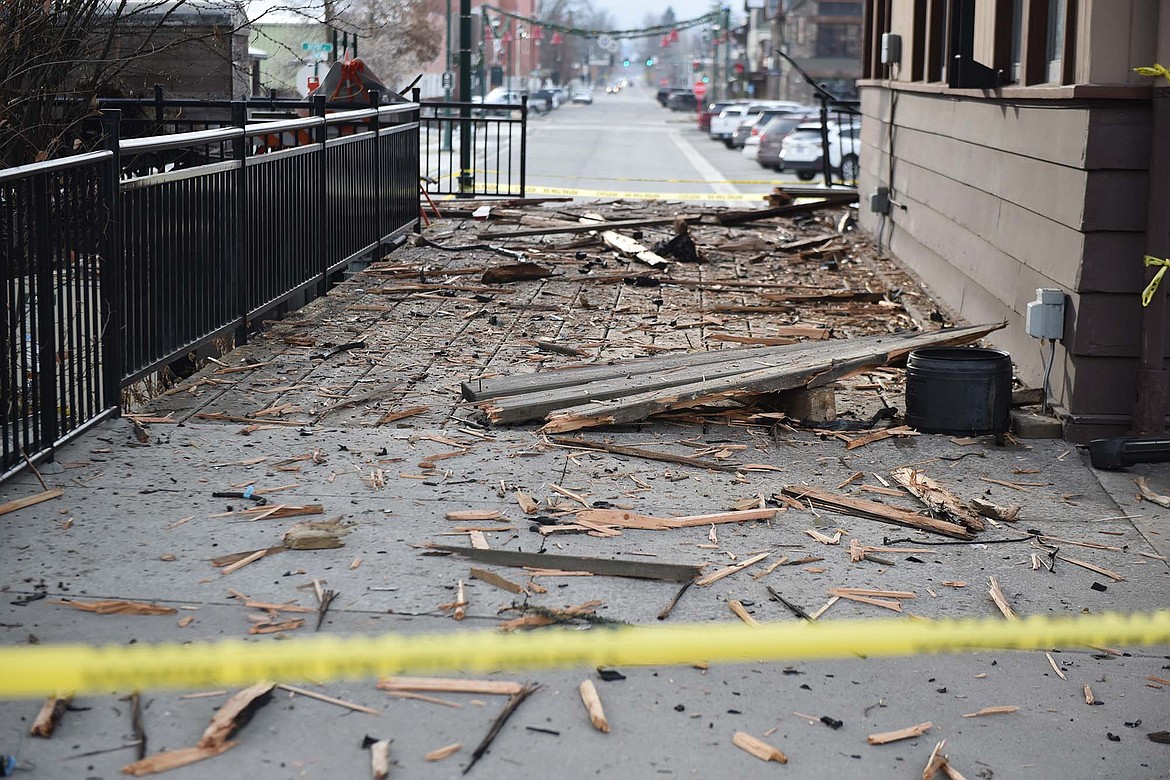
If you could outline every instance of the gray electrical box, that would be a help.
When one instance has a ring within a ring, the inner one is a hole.
[[[1027,335],[1040,339],[1060,340],[1063,336],[1064,322],[1065,293],[1061,289],[1047,288],[1037,288],[1037,299],[1027,304],[1025,322]]]
[[[878,187],[876,191],[872,193],[869,198],[869,206],[871,213],[885,215],[889,214],[890,208],[889,187]]]
[[[902,40],[901,36],[896,34],[887,32],[882,34],[881,39],[880,62],[887,65],[900,64],[902,49]]]

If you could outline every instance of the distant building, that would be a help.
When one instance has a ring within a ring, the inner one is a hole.
[[[756,95],[777,99],[812,102],[814,92],[797,73],[774,52],[779,49],[792,58],[816,81],[838,97],[857,98],[856,81],[861,75],[863,28],[863,2],[829,2],[821,0],[746,0],[745,6],[752,29],[748,41],[748,56],[750,63],[749,83],[753,84]]]

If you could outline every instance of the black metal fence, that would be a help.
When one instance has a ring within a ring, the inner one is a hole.
[[[423,104],[420,122],[421,169],[426,179],[426,191],[432,195],[524,197],[526,185],[526,140],[529,109],[527,96],[518,104],[493,104],[450,102],[428,102]]]
[[[818,93],[820,101],[821,175],[826,186],[843,186],[856,187],[860,170],[861,142],[860,138],[861,122],[860,101],[842,100]]]
[[[33,460],[118,409],[122,387],[225,335],[246,340],[249,325],[265,314],[309,295],[323,294],[332,278],[353,260],[374,253],[418,222],[419,106],[411,103],[327,113],[324,101],[317,101],[303,118],[248,124],[243,102],[232,107],[234,126],[121,141],[119,111],[102,111],[108,150],[0,171],[0,260],[3,264],[4,344],[0,377],[0,479],[21,467],[25,455]]]

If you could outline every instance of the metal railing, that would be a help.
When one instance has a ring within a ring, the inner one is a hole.
[[[434,195],[524,197],[526,185],[526,142],[529,108],[527,95],[520,104],[495,104],[452,102],[425,102],[420,119],[421,169],[426,178],[427,193]]]
[[[242,101],[231,108],[235,126],[122,141],[118,110],[101,113],[107,150],[0,172],[0,262],[4,263],[5,339],[0,374],[0,479],[19,469],[25,456],[37,460],[83,428],[117,411],[122,388],[224,335],[246,340],[249,326],[267,313],[322,293],[350,262],[375,252],[418,223],[419,105],[408,103],[327,114],[324,100],[314,103],[311,116],[248,125]]]

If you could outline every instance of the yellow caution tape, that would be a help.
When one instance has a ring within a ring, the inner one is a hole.
[[[1133,70],[1141,76],[1150,77],[1164,76],[1170,83],[1170,69],[1160,64],[1156,64],[1151,67],[1135,67]]]
[[[1143,258],[1145,267],[1160,266],[1159,270],[1155,274],[1144,290],[1141,298],[1143,307],[1148,307],[1162,280],[1170,266],[1170,259],[1162,259],[1147,255]]]
[[[1025,618],[1016,622],[999,619],[927,620],[921,618],[711,626],[707,624],[587,629],[549,629],[515,635],[489,631],[417,635],[323,636],[277,642],[240,640],[128,646],[43,645],[0,648],[0,698],[42,697],[56,693],[94,694],[151,689],[187,689],[251,684],[260,679],[317,681],[368,678],[385,674],[535,669],[539,668],[654,665],[712,662],[784,661],[857,657],[898,656],[990,649],[1047,649],[1064,646],[1141,645],[1170,644],[1170,610],[1139,614]]]
[[[550,195],[565,195],[577,197],[616,198],[639,200],[678,200],[709,201],[763,201],[766,195],[762,193],[752,194],[686,193],[656,193],[566,188],[560,188],[526,185],[525,190],[526,194]]]

